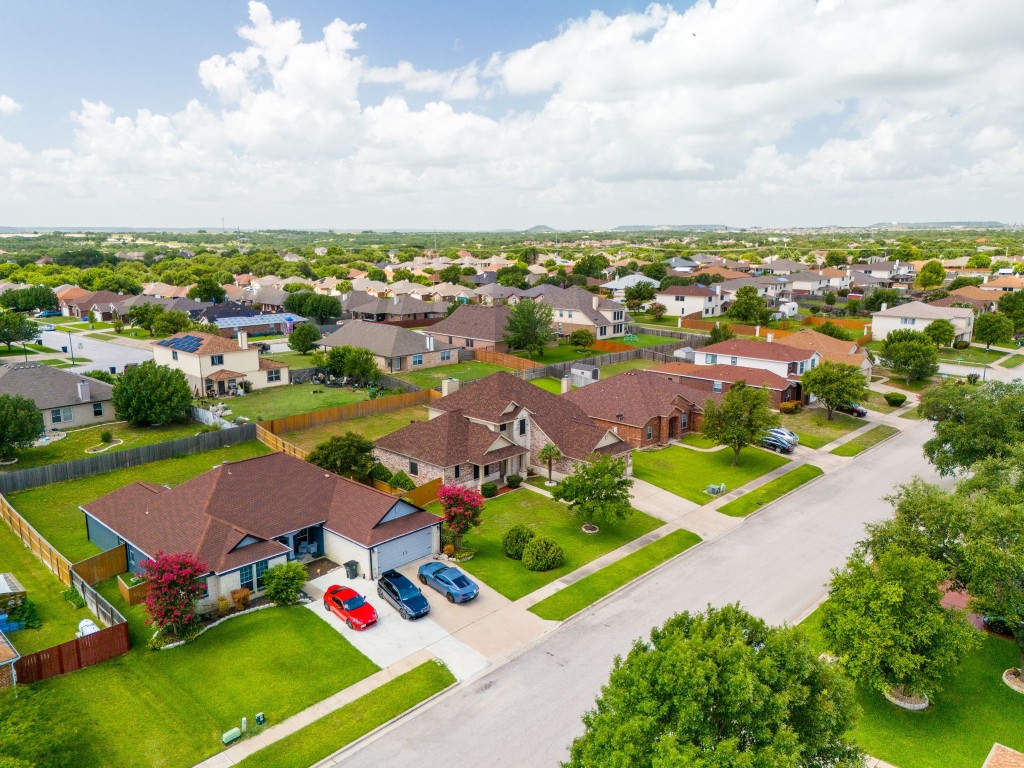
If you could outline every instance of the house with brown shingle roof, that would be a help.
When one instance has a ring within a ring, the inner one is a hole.
[[[1024,276],[1016,275],[1004,275],[983,283],[980,287],[985,290],[992,292],[1012,292],[1018,290],[1024,289]]]
[[[451,315],[432,325],[424,330],[425,335],[435,338],[438,342],[442,342],[458,347],[493,350],[499,352],[505,352],[507,348],[503,340],[505,329],[510,308],[505,305],[484,306],[465,304],[456,309]]]
[[[1018,751],[1007,747],[999,743],[995,743],[981,768],[1024,768],[1024,754]]]
[[[407,501],[279,452],[236,462],[228,462],[172,488],[139,481],[82,505],[89,540],[105,550],[125,543],[129,570],[139,574],[143,562],[161,553],[191,552],[208,567],[201,610],[240,586],[261,594],[266,569],[293,559],[306,560],[323,554],[335,562],[358,561],[361,574],[375,578],[383,571],[438,552],[440,519]]]
[[[591,331],[598,340],[624,336],[626,328],[631,319],[622,304],[602,297],[577,286],[562,289],[552,286],[554,290],[546,291],[535,300],[547,304],[553,308],[553,326],[560,336],[568,336],[574,331],[582,329]]]
[[[804,329],[798,332],[776,338],[775,343],[804,350],[818,352],[823,360],[839,363],[853,365],[861,370],[869,382],[872,374],[872,361],[864,348],[858,346],[855,342],[840,340],[810,329]]]
[[[767,390],[771,396],[774,408],[778,408],[781,402],[800,401],[802,396],[801,388],[798,382],[789,380],[765,369],[723,364],[711,365],[701,365],[679,362],[673,362],[654,366],[646,370],[665,376],[695,390],[716,395],[721,395],[728,391],[734,384],[741,381],[750,386]]]
[[[374,355],[378,368],[385,373],[405,372],[456,364],[460,361],[457,348],[432,337],[397,326],[353,320],[344,322],[339,328],[322,339],[319,344],[326,349],[345,346],[369,349]]]
[[[817,351],[774,343],[774,334],[769,334],[766,341],[743,339],[732,339],[703,347],[695,353],[695,363],[705,365],[714,365],[723,364],[760,369],[773,372],[778,376],[790,380],[798,380],[800,375],[816,366],[822,356]]]
[[[248,381],[253,389],[285,385],[290,382],[289,370],[286,364],[261,357],[256,349],[249,349],[247,331],[238,331],[238,342],[220,335],[187,330],[152,343],[155,363],[182,371],[197,397],[234,395],[244,388],[243,382]]]
[[[112,404],[112,386],[104,382],[64,370],[36,363],[19,363],[0,366],[0,395],[16,395],[32,400],[43,414],[44,430],[57,429],[63,430],[112,420],[115,416]]]
[[[101,291],[89,292],[85,295],[72,298],[70,293],[59,301],[59,308],[63,316],[83,318],[87,316],[90,311],[94,311],[97,320],[106,321],[111,320],[113,316],[109,305],[125,299],[124,295],[109,291]]]

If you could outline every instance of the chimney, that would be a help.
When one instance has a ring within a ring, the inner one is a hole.
[[[426,349],[429,351],[434,351],[434,339],[432,335],[426,335]]]
[[[592,301],[593,309],[596,310],[599,308],[600,297],[596,294],[592,296]]]
[[[399,298],[400,298],[398,294],[396,294],[393,299],[393,304],[397,305],[399,302]]]
[[[441,385],[441,393],[443,397],[458,391],[460,386],[460,380],[453,378],[447,378],[442,380]]]
[[[880,311],[883,312],[887,309],[887,304],[886,302],[882,302],[880,307]]]
[[[90,390],[88,381],[81,379],[77,383],[77,390],[80,401],[85,402],[90,399]]]
[[[238,332],[238,344],[243,350],[247,350],[249,348],[248,343],[248,332],[240,329]]]
[[[768,332],[766,336],[766,339],[767,343],[772,343],[774,339],[774,333],[770,332]]]
[[[571,378],[568,376],[563,376],[561,379],[560,393],[563,394],[567,393],[571,391]]]

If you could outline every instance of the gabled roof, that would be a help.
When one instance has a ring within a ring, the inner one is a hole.
[[[177,333],[162,340],[150,342],[151,345],[165,347],[189,354],[219,354],[243,351],[236,342],[218,335],[194,331],[186,331]]]
[[[0,365],[0,395],[18,395],[34,401],[37,408],[42,410],[70,406],[83,403],[105,402],[112,400],[112,386],[104,382],[56,368],[35,363]],[[79,382],[86,382],[87,386],[86,399],[81,399],[79,392]]]
[[[390,298],[373,296],[369,294],[354,292],[342,301],[343,310],[357,313],[401,315],[428,314],[426,313],[443,314],[447,309],[447,302],[429,302],[421,300],[406,294]],[[424,291],[429,292],[425,286]]]
[[[425,335],[396,326],[354,321],[345,321],[343,325],[321,340],[319,344],[326,347],[335,347],[348,346],[368,349],[375,355],[382,357],[400,357],[428,352],[428,341]],[[433,350],[451,350],[453,346],[435,339],[433,343]]]
[[[783,391],[792,386],[790,381],[768,370],[730,365],[700,365],[678,362],[673,362],[654,366],[646,370],[660,374],[683,379],[694,379],[732,383],[743,381],[750,386],[760,387],[773,390]]]
[[[672,416],[680,406],[680,401],[700,407],[710,393],[697,391],[678,380],[648,371],[633,370],[599,381],[562,395],[564,399],[576,404],[591,418],[641,427],[648,423],[652,418]]]
[[[968,308],[942,307],[919,301],[913,301],[873,313],[872,317],[901,317],[927,319],[948,319],[973,317],[973,310]]]
[[[482,424],[470,421],[460,410],[446,412],[432,420],[414,422],[377,440],[375,446],[426,463],[442,467],[450,467],[465,463],[485,465],[530,452],[527,447],[516,445],[499,432],[494,432]]]
[[[808,360],[814,353],[803,349],[773,343],[744,339],[731,339],[700,348],[697,352],[716,354],[722,356],[733,356],[781,362],[796,362]]]
[[[664,295],[675,296],[679,295],[686,296],[691,296],[705,298],[715,296],[719,294],[712,288],[698,284],[684,286],[674,285],[659,291],[657,295]]]
[[[492,342],[500,342],[504,333],[510,308],[504,305],[488,306],[479,306],[466,304],[457,308],[450,316],[431,326],[426,330],[430,335],[459,337]]]
[[[271,286],[262,288],[254,297],[253,303],[270,306],[282,306],[290,294],[282,289]]]
[[[992,291],[987,291],[979,286],[963,286],[949,292],[951,297],[960,297],[966,299],[973,299],[988,302],[997,302],[999,297],[994,295]]]
[[[391,495],[324,470],[309,463],[280,453],[224,464],[171,489],[139,481],[83,505],[82,509],[145,553],[191,551],[218,574],[289,550],[273,538],[322,522],[330,530],[366,547],[439,523],[439,519],[419,509],[384,523],[380,522],[396,504],[405,504]],[[258,539],[257,543],[237,547],[247,536]]]
[[[804,329],[790,335],[777,337],[774,343],[819,353],[823,360],[859,366],[867,359],[867,352],[852,341],[844,341],[810,329]]]
[[[124,295],[109,291],[101,291],[91,292],[86,295],[75,298],[69,298],[66,294],[60,303],[70,306],[77,306],[81,311],[86,311],[99,304],[109,304],[118,302],[126,298]]]
[[[1020,289],[1024,288],[1024,277],[1015,275],[1005,275],[988,281],[982,284],[982,288],[993,289],[1001,289],[1005,288]]]

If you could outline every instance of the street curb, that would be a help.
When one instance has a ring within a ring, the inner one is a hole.
[[[898,431],[891,434],[874,444],[865,448],[852,456],[842,456],[829,451],[829,455],[834,455],[843,458],[855,459],[903,433],[904,430],[898,428],[892,425],[884,424],[880,424],[872,428],[873,429],[879,426],[891,426]],[[847,443],[842,443],[838,448]],[[866,434],[872,430],[869,430],[863,434]],[[846,442],[853,442],[852,438],[851,440]]]

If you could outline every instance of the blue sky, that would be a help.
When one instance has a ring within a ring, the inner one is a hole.
[[[1024,17],[1016,0],[701,0],[671,4],[616,2],[319,2],[284,0],[153,3],[6,0],[0,14],[0,226],[208,226],[222,218],[235,227],[523,229],[541,223],[562,228],[603,228],[626,224],[724,223],[737,226],[865,225],[881,221],[992,219],[1017,222],[1024,198],[1024,90]]]

